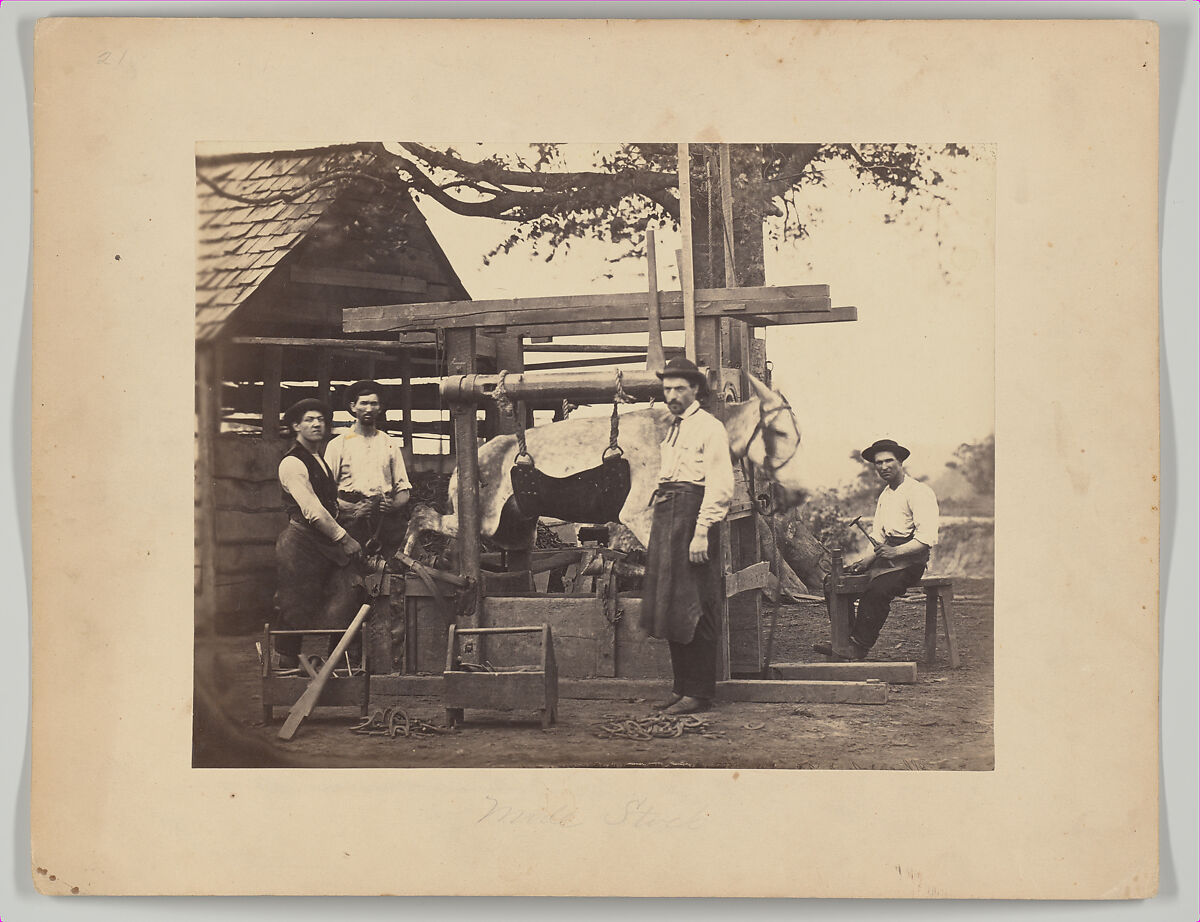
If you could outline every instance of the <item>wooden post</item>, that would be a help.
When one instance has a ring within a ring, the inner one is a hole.
[[[724,246],[725,280],[728,287],[737,287],[734,239],[732,180],[730,157],[730,146],[722,143],[719,147],[719,173],[722,209],[722,223]]]
[[[280,423],[281,401],[282,347],[277,345],[265,347],[265,356],[261,436],[264,440],[277,438]]]
[[[689,144],[683,143],[678,145],[678,162],[681,246],[682,256],[677,250],[677,261],[684,304],[684,325],[685,351],[687,358],[698,364],[695,319],[694,283],[693,268],[693,240]]]
[[[331,391],[331,354],[329,350],[324,348],[317,348],[316,356],[317,398],[328,403],[333,409],[333,401]],[[332,430],[333,419],[329,419],[327,423],[327,429]]]
[[[458,521],[459,571],[463,577],[471,581],[470,586],[462,591],[473,594],[472,604],[468,609],[471,613],[464,621],[462,626],[477,626],[479,613],[481,560],[477,423],[476,407],[474,403],[451,403],[456,452],[458,487],[456,506]],[[449,375],[471,374],[476,368],[476,332],[474,328],[446,330],[446,354]]]
[[[648,290],[648,325],[647,370],[658,372],[662,371],[665,365],[665,360],[661,329],[660,311],[658,295],[658,280],[656,258],[656,242],[654,230],[648,228],[646,238]]]
[[[219,432],[221,379],[216,345],[198,346],[196,357],[197,371],[197,430],[198,448],[196,464],[196,488],[199,494],[199,513],[197,517],[200,583],[195,612],[197,633],[212,634],[216,626],[216,588],[215,469],[216,439]]]
[[[402,453],[411,480],[415,469],[413,437],[413,403],[412,380],[413,367],[411,350],[406,349],[399,353],[399,369],[401,376],[400,404],[403,445]]]
[[[507,371],[513,374],[523,372],[525,368],[522,340],[520,336],[504,335],[496,339],[496,371]],[[496,430],[501,434],[514,434],[517,425],[526,425],[525,403],[519,400],[514,406],[514,414],[511,418],[501,413]]]

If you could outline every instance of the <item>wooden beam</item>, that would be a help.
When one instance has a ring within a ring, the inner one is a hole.
[[[408,344],[395,340],[365,340],[345,338],[303,337],[264,337],[244,336],[231,338],[230,342],[239,345],[273,346],[307,348],[312,347],[325,347],[347,349],[390,350],[400,352],[412,348]]]
[[[316,355],[317,398],[333,406],[333,396],[331,392],[331,353],[329,349],[323,348],[317,348]],[[333,420],[327,420],[327,424],[331,426]]]
[[[875,680],[891,684],[915,684],[917,680],[917,664],[913,662],[822,662],[818,663],[778,663],[770,666],[772,679],[785,679],[861,681]]]
[[[554,343],[544,344],[529,343],[524,346],[524,352],[551,353],[569,353],[578,354],[597,353],[622,355],[631,354],[648,355],[648,347],[639,345],[593,343],[581,344]],[[668,346],[663,348],[666,354],[683,354],[682,347]]]
[[[217,552],[216,530],[215,463],[215,442],[219,428],[220,384],[218,347],[213,343],[197,348],[196,358],[197,386],[197,431],[196,488],[198,492],[199,508],[196,525],[198,529],[200,564],[200,590],[195,609],[196,629],[203,635],[210,635],[214,632],[218,615],[217,606],[216,560]]]
[[[887,699],[887,684],[877,682],[776,680],[730,680],[716,683],[718,701],[735,701],[783,703],[885,704]],[[559,699],[588,700],[631,700],[651,698],[662,694],[662,679],[588,678],[558,678]],[[444,679],[440,676],[396,675],[371,676],[371,698],[426,697],[441,697]]]
[[[646,369],[657,372],[664,368],[665,358],[662,335],[657,266],[655,233],[653,229],[648,229],[646,236],[648,291],[648,306],[647,319],[648,339]]]
[[[642,364],[647,360],[645,354],[628,354],[626,355],[614,355],[600,358],[568,360],[528,364],[526,369],[531,371],[557,369],[591,367],[633,363]]]
[[[858,704],[886,704],[888,696],[888,685],[880,682],[785,680],[732,680],[717,683],[717,701],[734,701],[772,703],[835,703]]]
[[[720,144],[718,154],[724,253],[725,279],[727,287],[737,287],[737,282],[734,240],[732,178],[730,156],[730,148],[728,144]]]
[[[411,474],[413,470],[413,399],[412,382],[413,368],[411,353],[406,350],[400,354],[400,372],[401,376],[400,397],[401,427],[403,443],[402,454],[406,469]]]
[[[856,306],[833,308],[825,313],[784,313],[767,316],[763,315],[749,316],[744,319],[752,327],[785,326],[800,324],[856,321],[858,318]]]
[[[264,367],[264,378],[261,409],[263,422],[261,429],[261,437],[265,439],[277,438],[281,411],[281,390],[282,346],[267,346]]]
[[[506,328],[509,333],[531,336],[547,334],[553,336],[629,334],[645,333],[647,328],[644,320],[593,321],[579,321],[566,323],[515,325]],[[857,319],[855,308],[837,308],[832,310],[814,313],[779,315],[786,319],[786,324],[815,323],[850,321]],[[666,331],[677,331],[683,328],[682,318],[665,318],[662,322],[662,329]],[[766,322],[755,322],[759,318],[745,318],[751,326],[767,326]],[[675,354],[682,354],[682,349]],[[667,352],[672,352],[669,346]]]
[[[577,320],[581,317],[602,316],[612,319],[636,319],[646,323],[646,293],[621,293],[471,301],[452,301],[349,307],[343,309],[343,330],[352,333],[391,331],[399,333],[452,328],[497,326]],[[796,285],[792,286],[766,286],[731,289],[696,289],[695,296],[697,315],[720,315],[728,312],[716,305],[726,302],[741,303],[760,301],[797,302],[792,311],[826,310],[831,306],[829,285]],[[683,291],[662,291],[659,295],[663,316],[683,318]],[[746,313],[756,313],[752,307],[730,309]],[[784,305],[777,305],[769,311],[784,312]]]
[[[683,298],[684,339],[686,357],[698,365],[695,323],[696,311],[693,264],[693,238],[690,176],[691,168],[689,144],[682,143],[677,146],[678,189],[680,212],[681,249],[676,251],[677,263]]]
[[[426,280],[408,276],[326,267],[308,267],[296,265],[291,268],[291,282],[306,284],[362,288],[420,294],[425,294],[429,289],[429,284]]]
[[[478,623],[481,561],[477,412],[474,404],[457,403],[451,405],[458,473],[456,505],[459,521],[458,545],[460,574],[474,583],[472,589],[463,591],[473,593],[469,611],[459,623],[463,627],[476,627]],[[446,331],[446,352],[449,375],[468,375],[476,370],[476,332],[472,329],[454,329]],[[483,644],[480,638],[477,654],[479,663],[483,661]]]

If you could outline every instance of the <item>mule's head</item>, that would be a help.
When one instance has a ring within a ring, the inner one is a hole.
[[[753,376],[748,376],[755,398],[732,407],[727,425],[732,453],[737,457],[746,457],[774,483],[774,493],[785,507],[799,506],[808,495],[802,478],[801,435],[798,423],[790,405],[780,393],[769,388]]]

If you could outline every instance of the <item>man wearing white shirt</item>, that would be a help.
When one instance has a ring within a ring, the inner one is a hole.
[[[288,408],[283,417],[285,427],[294,438],[291,446],[280,462],[278,472],[284,507],[290,521],[276,541],[277,587],[275,599],[283,626],[289,630],[347,626],[357,605],[357,595],[347,565],[363,551],[359,543],[337,523],[336,485],[320,454],[330,413],[329,407],[319,400],[305,399]],[[291,670],[299,667],[300,635],[282,635],[276,641],[280,670]]]
[[[639,625],[650,636],[669,641],[674,681],[671,697],[656,706],[670,714],[686,714],[709,709],[715,695],[718,623],[716,601],[719,575],[714,571],[719,559],[715,525],[725,518],[735,490],[727,433],[721,422],[698,406],[706,383],[703,375],[691,361],[677,356],[658,375],[663,384],[664,399],[672,414],[671,426],[661,445],[659,483],[653,498],[654,517],[647,553],[646,573]]]
[[[331,440],[325,450],[324,457],[336,484],[340,523],[363,545],[378,534],[385,543],[394,543],[403,532],[397,513],[407,504],[411,489],[399,441],[377,427],[386,415],[382,405],[382,386],[374,381],[359,381],[346,388],[345,400],[354,423],[348,430]]]
[[[886,485],[879,497],[870,535],[874,549],[849,565],[850,570],[866,570],[871,581],[860,598],[850,637],[853,659],[864,659],[875,643],[890,611],[890,601],[918,583],[924,573],[932,548],[938,542],[939,512],[936,496],[931,488],[906,474],[902,465],[910,455],[909,450],[890,439],[877,441],[860,453]],[[830,644],[815,644],[814,650],[832,656]]]

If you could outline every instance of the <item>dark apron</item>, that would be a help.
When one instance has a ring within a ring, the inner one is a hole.
[[[712,607],[718,550],[717,529],[711,529],[709,535],[709,563],[691,564],[688,554],[703,496],[703,486],[686,483],[661,484],[652,499],[654,506],[653,522],[647,552],[646,572],[639,624],[640,629],[652,637],[686,644],[693,640],[697,623],[706,609]]]
[[[925,547],[920,551],[906,554],[902,556],[888,560],[881,558],[876,558],[867,570],[867,574],[871,582],[882,576],[903,570],[918,569],[923,572],[928,563],[930,556],[930,548]],[[904,545],[913,539],[911,535],[906,537],[891,536],[885,537],[885,543],[894,547]]]

